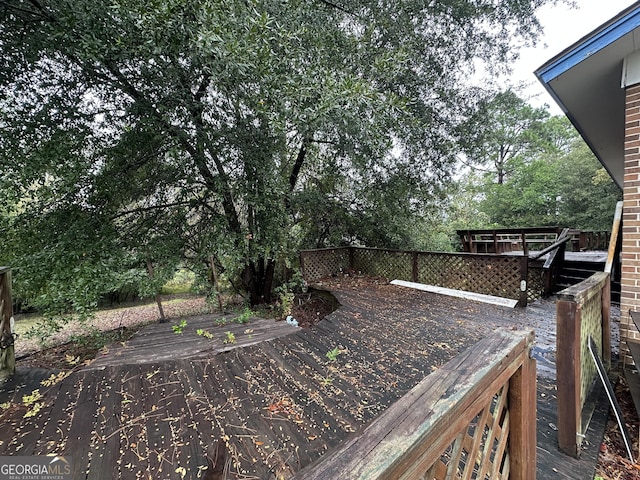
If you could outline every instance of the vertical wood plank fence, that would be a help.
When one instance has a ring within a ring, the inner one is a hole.
[[[584,408],[597,376],[596,366],[588,351],[588,340],[591,335],[598,346],[599,353],[606,367],[610,369],[611,363],[610,315],[610,278],[606,272],[598,272],[580,283],[560,292],[556,304],[557,340],[556,353],[558,412],[558,442],[561,451],[574,457],[579,457],[583,435],[588,426],[590,415]]]
[[[452,478],[503,479],[534,480],[536,472],[536,363],[529,355],[535,338],[532,331],[497,330],[427,377],[362,431],[299,472],[294,478],[308,480],[339,479],[343,480],[408,479],[442,480]]]
[[[489,254],[454,253],[407,251],[350,247],[302,251],[300,257],[303,276],[307,282],[313,282],[325,277],[351,271],[392,279],[403,280],[517,300],[519,306],[526,306],[527,302],[528,266],[527,257]]]
[[[11,320],[13,316],[12,296],[11,287],[11,270],[7,267],[0,267],[0,383],[4,381],[15,373],[14,337],[11,331]]]

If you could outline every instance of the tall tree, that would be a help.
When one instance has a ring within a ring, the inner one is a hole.
[[[143,272],[148,262],[170,266],[184,256],[204,266],[212,255],[247,289],[251,302],[269,301],[276,259],[291,248],[300,220],[323,212],[323,203],[332,200],[338,211],[345,208],[341,192],[362,192],[371,179],[381,188],[392,184],[395,178],[410,178],[412,187],[388,190],[406,203],[438,188],[439,178],[446,178],[451,164],[456,119],[460,119],[472,93],[460,85],[473,59],[498,69],[512,59],[514,38],[529,43],[539,31],[534,9],[553,0],[454,1],[438,2],[301,1],[135,0],[5,0],[0,3],[0,47],[4,55],[0,71],[0,178],[7,231],[1,260],[20,265],[15,280],[35,295],[47,289],[49,278],[59,278],[57,294],[69,300],[86,283],[85,302],[107,288],[103,278]],[[364,211],[381,199],[358,199],[347,211]],[[323,199],[317,203],[302,200],[308,190]],[[389,155],[393,148],[403,155]],[[369,226],[380,220],[370,217]]]
[[[498,185],[504,183],[505,179],[513,170],[518,161],[532,159],[541,154],[546,150],[556,148],[554,142],[560,139],[554,136],[556,131],[550,123],[547,128],[542,127],[550,116],[545,108],[532,106],[512,89],[508,89],[480,100],[474,112],[460,127],[463,151],[469,166],[484,171],[492,172]]]
[[[512,227],[556,225],[589,230],[610,230],[616,203],[621,197],[621,192],[582,139],[576,138],[568,151],[544,156],[527,163],[521,162],[514,166],[514,171],[504,184],[499,185],[489,181],[485,184],[484,197],[478,208],[489,217],[491,224],[503,227]]]

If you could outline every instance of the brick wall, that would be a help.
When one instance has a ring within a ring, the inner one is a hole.
[[[625,131],[625,147],[624,154],[625,170],[623,191],[624,191],[622,250],[622,278],[621,301],[621,340],[628,338],[640,340],[640,334],[631,320],[629,314],[629,310],[640,311],[640,84],[626,88]],[[621,359],[630,362],[625,348],[621,348]]]

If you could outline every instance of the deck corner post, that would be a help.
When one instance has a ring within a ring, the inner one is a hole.
[[[581,357],[580,347],[581,323],[581,308],[576,302],[558,299],[556,306],[557,328],[556,364],[557,372],[556,378],[557,386],[557,421],[559,450],[564,453],[575,458],[579,458],[580,450],[577,434],[581,432],[581,403],[580,399]]]
[[[537,420],[536,409],[536,361],[530,355],[531,345],[526,351],[526,355],[521,366],[511,378],[509,384],[509,410],[511,429],[509,437],[510,478],[516,480],[535,480],[536,476]]]

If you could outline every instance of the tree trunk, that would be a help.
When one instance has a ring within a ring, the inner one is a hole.
[[[209,264],[211,275],[210,279],[213,286],[215,290],[217,299],[218,301],[218,305],[220,313],[224,313],[224,310],[220,291],[218,277],[214,259],[213,255],[210,255],[208,261],[209,259]]]
[[[8,269],[0,272],[0,384],[9,379],[15,372],[15,366],[14,337],[12,327],[13,312],[11,286],[11,271]]]
[[[162,302],[160,293],[156,291],[155,299],[158,307],[159,313],[159,323],[164,323],[167,321],[163,310]],[[149,276],[152,280],[154,276],[154,271],[152,263],[150,259],[147,259],[147,267]]]
[[[242,281],[249,295],[250,304],[253,306],[266,303],[271,303],[272,299],[272,292],[275,269],[275,260],[261,258],[256,261],[250,261],[248,265],[244,268],[242,275]]]

